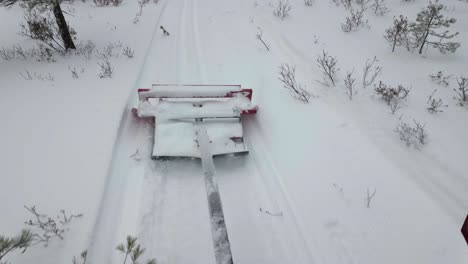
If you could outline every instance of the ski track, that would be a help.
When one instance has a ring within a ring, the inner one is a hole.
[[[134,231],[147,251],[146,256],[155,257],[159,263],[214,263],[214,255],[205,189],[200,162],[196,160],[153,161],[149,157],[151,153],[153,126],[151,122],[136,120],[129,111],[135,103],[133,86],[121,122],[104,193],[89,249],[89,260],[93,263],[111,263],[114,251],[112,243],[122,240],[122,228],[127,232]],[[223,157],[215,159],[219,188],[234,261],[240,263],[325,263],[331,260],[318,252],[319,242],[305,232],[305,224],[301,221],[291,197],[283,183],[281,175],[268,151],[261,127],[253,119],[247,118],[245,124],[246,142],[251,150],[247,157]],[[139,73],[136,83],[146,85],[151,76],[159,73],[151,66],[173,41],[176,50],[172,56],[176,64],[167,63],[166,67],[172,69],[177,84],[202,83],[206,80],[207,73],[203,63],[203,53],[198,16],[198,0],[193,0],[173,1],[164,1],[155,25],[154,31]],[[456,210],[468,206],[460,197],[447,191],[462,188],[461,177],[446,183],[439,182],[436,173],[456,175],[428,155],[421,155],[411,164],[405,159],[409,154],[394,145],[381,128],[366,120],[374,120],[361,110],[357,108],[355,116],[365,116],[358,121],[378,148],[402,170],[411,172],[407,176],[441,205],[449,210],[454,219]],[[309,72],[316,73],[309,58],[279,33],[276,33],[269,19],[260,18],[266,34],[270,34],[275,41],[271,44],[275,55],[287,61],[293,61]],[[359,241],[348,240],[346,227],[332,221],[327,224],[337,257],[342,263],[358,263],[357,255],[352,253]],[[178,16],[177,32],[171,32],[171,36],[163,40],[170,43],[155,43],[155,37],[161,21],[172,16]],[[131,160],[128,155],[139,149],[140,161]],[[343,112],[339,103],[327,97],[327,102]],[[435,164],[430,168],[424,168],[419,164]],[[140,205],[133,209],[131,201]],[[383,148],[392,148],[389,155]],[[128,217],[129,213],[138,216]]]

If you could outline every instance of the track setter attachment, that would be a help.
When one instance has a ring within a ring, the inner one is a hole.
[[[206,130],[209,140],[209,147],[211,155],[215,156],[227,154],[247,154],[248,150],[243,140],[242,116],[254,114],[258,111],[256,106],[252,105],[252,89],[242,89],[240,85],[180,85],[154,84],[151,89],[138,89],[139,105],[131,110],[140,117],[155,117],[155,125],[154,143],[152,157],[157,158],[186,157],[200,158],[203,156],[198,136],[200,129]]]

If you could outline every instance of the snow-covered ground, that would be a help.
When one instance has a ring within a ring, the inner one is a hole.
[[[249,156],[216,158],[215,164],[234,263],[468,263],[468,249],[459,229],[468,211],[468,173],[466,169],[468,145],[468,108],[456,106],[454,78],[448,88],[430,82],[428,75],[442,70],[449,74],[468,76],[468,3],[461,1],[441,1],[447,5],[446,15],[459,19],[452,29],[460,32],[461,46],[455,54],[442,55],[430,48],[423,56],[400,49],[393,53],[382,36],[394,17],[403,13],[412,21],[428,1],[418,0],[408,3],[388,1],[391,12],[382,17],[365,12],[371,28],[349,33],[342,32],[341,27],[346,11],[329,1],[317,1],[309,8],[299,0],[291,1],[293,8],[284,22],[271,14],[276,2],[265,0],[163,0],[145,7],[139,23],[133,23],[138,4],[128,0],[118,7],[97,8],[91,3],[64,4],[64,10],[75,11],[66,19],[78,32],[78,40],[95,42],[97,50],[117,41],[136,50],[133,60],[122,56],[111,58],[115,71],[112,79],[100,79],[96,59],[87,60],[79,56],[57,57],[57,62],[49,63],[18,59],[0,62],[0,200],[0,234],[12,236],[18,233],[29,216],[23,205],[36,205],[40,211],[53,215],[61,209],[85,215],[73,223],[64,240],[56,240],[46,248],[36,247],[8,259],[13,263],[68,263],[84,249],[89,250],[88,263],[118,263],[124,261],[114,248],[128,234],[135,235],[146,249],[144,257],[155,257],[159,263],[215,263],[204,181],[200,162],[196,160],[155,161],[150,159],[153,130],[152,123],[136,119],[130,110],[138,101],[136,89],[159,83],[241,84],[254,90],[254,101],[259,107],[258,115],[244,119],[245,140],[250,150]],[[360,89],[351,102],[346,96],[343,81],[345,73],[354,69],[359,88],[364,61],[376,55],[383,69],[382,81],[393,85],[402,84],[412,88],[405,105],[393,116],[371,87]],[[10,9],[0,8],[0,46],[7,47],[17,44],[27,47],[35,43],[17,35],[23,10],[16,6]],[[425,122],[430,141],[419,148],[407,147],[393,130],[400,118]],[[309,104],[301,103],[291,97],[277,78],[280,63],[295,65],[298,80],[314,95]],[[336,87],[326,87],[317,82],[322,76],[315,59],[324,49],[338,59],[340,77]],[[437,87],[437,94],[449,105],[442,113],[430,114],[426,109],[427,98]],[[26,70],[42,74],[54,74],[54,81],[24,80],[19,73]],[[255,37],[259,26],[271,51],[267,51]],[[80,79],[73,79],[68,66],[85,69]],[[366,191],[376,194],[367,209]],[[160,24],[171,33],[163,37]]]

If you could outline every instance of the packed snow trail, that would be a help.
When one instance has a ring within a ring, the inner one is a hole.
[[[217,264],[232,264],[233,262],[228,235],[225,223],[222,203],[217,182],[214,163],[210,148],[210,139],[205,128],[200,124],[196,133],[197,135],[197,140],[201,154],[201,159],[206,189],[211,225],[215,256]]]

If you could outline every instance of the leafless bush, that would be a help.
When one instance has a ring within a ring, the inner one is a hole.
[[[100,67],[100,72],[98,76],[101,78],[112,78],[113,70],[114,70],[107,56],[102,56],[101,59],[101,61],[97,63]]]
[[[291,11],[292,7],[289,2],[289,0],[279,0],[276,8],[273,13],[276,17],[278,17],[282,20],[283,20],[288,16],[290,11]]]
[[[3,46],[1,50],[0,48],[0,54],[2,58],[3,59],[7,61],[18,58],[21,59],[27,59],[26,53],[22,47],[18,45],[15,45],[11,48],[4,48]]]
[[[401,99],[396,98],[395,100],[390,101],[390,103],[388,104],[390,111],[390,113],[394,115],[397,111],[401,109],[402,105],[401,107]]]
[[[105,6],[110,6],[108,5],[118,6],[124,1],[122,0],[94,0],[95,5],[100,7]]]
[[[392,101],[397,100],[402,100],[406,99],[409,94],[410,90],[401,85],[399,85],[395,88],[387,85],[381,81],[380,80],[379,85],[375,85],[375,91],[389,106]]]
[[[60,210],[60,214],[55,218],[42,214],[37,211],[35,206],[30,207],[24,206],[27,211],[34,215],[34,219],[26,221],[25,224],[32,227],[37,229],[41,233],[33,233],[33,241],[32,245],[43,243],[46,247],[51,239],[56,238],[64,239],[64,233],[68,230],[67,225],[75,218],[79,218],[83,216],[82,214],[75,214],[67,215],[64,209]]]
[[[119,41],[115,42],[109,42],[102,50],[97,53],[97,57],[100,59],[104,56],[108,58],[114,57],[118,57],[120,53],[114,51],[122,47],[122,43]]]
[[[449,86],[450,82],[450,78],[451,79],[453,75],[445,75],[443,71],[438,71],[437,73],[431,74],[429,76],[432,82],[437,83],[435,84],[441,85],[446,87]]]
[[[259,32],[256,34],[256,38],[262,43],[267,50],[268,51],[270,50],[268,46],[263,39],[263,31],[259,26],[258,28]]]
[[[20,24],[21,29],[19,33],[21,35],[33,39],[38,40],[52,49],[58,52],[63,52],[66,50],[60,42],[61,38],[60,31],[55,21],[52,17],[51,11],[42,9],[38,8],[28,8],[24,16],[25,23]],[[72,27],[68,27],[69,32],[72,38],[76,38],[76,32]]]
[[[309,7],[313,5],[315,0],[304,0],[304,2],[305,6],[309,6]]]
[[[362,82],[363,88],[365,88],[372,84],[373,84],[377,77],[381,75],[382,70],[382,66],[375,65],[378,61],[376,57],[374,56],[373,60],[367,59],[365,65],[363,69],[363,78]]]
[[[384,0],[374,0],[374,2],[371,6],[371,8],[375,15],[380,16],[382,16],[388,13],[389,11],[389,10],[386,5],[386,1]]]
[[[362,9],[358,9],[350,8],[349,11],[349,16],[347,16],[345,22],[341,24],[341,27],[344,32],[350,32],[359,30],[359,29],[364,27],[368,27],[368,20],[364,19],[364,10]]]
[[[367,9],[369,5],[371,1],[372,3],[372,0],[355,0],[355,3],[358,5],[360,9],[364,11],[367,10]]]
[[[385,30],[384,38],[388,41],[392,48],[392,52],[394,52],[396,46],[405,46],[408,51],[412,48],[413,44],[409,34],[410,34],[409,22],[407,18],[401,15],[397,18],[394,17],[393,25]]]
[[[51,82],[55,81],[55,77],[50,73],[44,74],[35,73],[37,72],[32,73],[27,70],[24,71],[19,73],[21,77],[25,80],[31,81],[32,80],[48,81]]]
[[[68,66],[69,71],[71,72],[73,80],[74,79],[79,79],[80,75],[84,73],[84,68],[79,69],[79,70],[74,67]]]
[[[280,75],[278,79],[283,83],[283,87],[290,92],[293,97],[298,100],[302,102],[308,103],[311,96],[310,93],[299,84],[297,82],[295,76],[295,66],[291,66],[285,63],[280,66],[280,71],[279,73]]]
[[[413,119],[413,125],[410,124],[400,119],[394,131],[399,135],[400,139],[401,140],[406,143],[407,146],[413,145],[417,146],[418,145],[424,145],[427,143],[428,137],[425,127],[425,124],[422,124]]]
[[[459,104],[463,106],[467,101],[468,103],[468,77],[460,76],[457,80],[458,88],[453,90],[457,93],[457,94],[459,97]]]
[[[444,104],[443,100],[440,98],[434,98],[435,92],[436,94],[437,89],[433,91],[433,92],[428,98],[427,104],[428,104],[427,108],[426,109],[431,113],[433,113],[444,112],[440,109],[443,107],[448,107],[448,105]]]
[[[81,252],[80,256],[81,260],[80,262],[77,260],[75,256],[74,256],[72,260],[72,264],[86,264],[87,258],[87,250],[83,250],[85,251]]]
[[[356,79],[352,77],[353,71],[351,72],[347,72],[344,82],[346,90],[346,94],[347,94],[349,99],[352,100],[354,95],[358,94],[357,93],[357,91],[355,88],[355,83]]]
[[[370,208],[371,201],[373,197],[374,197],[376,193],[376,189],[373,190],[375,191],[371,194],[369,191],[369,189],[367,189],[367,195],[366,199],[367,203],[367,208]]]
[[[339,69],[337,66],[337,62],[338,62],[336,58],[329,55],[328,54],[325,50],[323,50],[321,55],[317,57],[316,61],[324,76],[324,83],[327,87],[328,85],[328,80],[331,81],[332,85],[335,86],[335,76]]]
[[[90,60],[92,57],[93,56],[96,45],[91,41],[88,40],[87,42],[78,44],[76,51],[76,54],[84,56],[86,60]]]
[[[36,52],[36,60],[40,62],[55,62],[55,56],[53,50],[41,44],[39,44],[37,49],[33,49],[34,52]]]
[[[350,10],[352,7],[353,0],[340,0],[341,3],[346,10]],[[336,1],[337,5],[339,5],[338,0],[337,3]]]
[[[127,47],[124,48],[122,52],[123,54],[124,55],[128,57],[129,58],[133,58],[134,56],[134,50],[131,48],[127,46]]]

